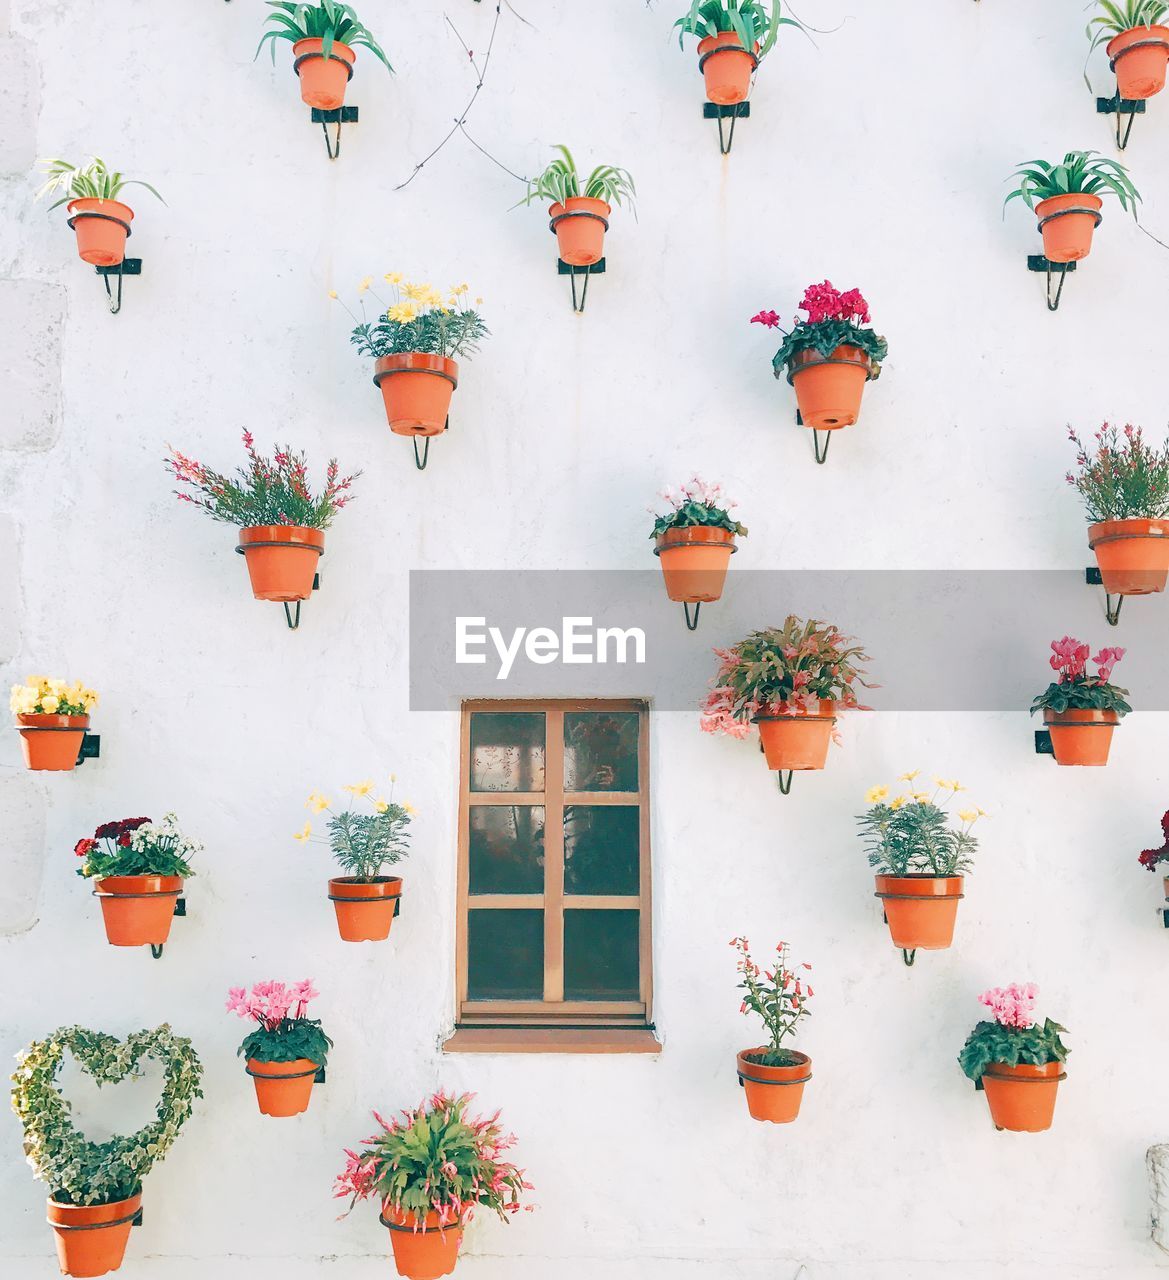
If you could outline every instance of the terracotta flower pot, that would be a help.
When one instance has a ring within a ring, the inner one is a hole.
[[[894,945],[906,951],[948,949],[952,943],[959,901],[963,895],[964,878],[960,875],[947,877],[912,874],[903,876],[875,875],[876,896],[881,899]]]
[[[806,714],[779,714],[765,708],[755,717],[768,768],[772,770],[819,770],[825,767],[835,716],[835,701],[820,700],[818,712]]]
[[[293,43],[294,69],[299,76],[301,97],[307,105],[324,110],[335,110],[343,105],[356,56],[355,49],[334,39],[329,59],[325,59],[322,52],[323,40],[319,38],[306,38]]]
[[[826,358],[814,349],[799,351],[793,356],[789,366],[788,380],[795,390],[800,414],[804,426],[820,430],[832,430],[852,425],[858,420],[864,388],[872,373],[871,360],[862,349],[841,344]]]
[[[349,942],[380,941],[388,937],[400,901],[402,882],[401,877],[380,877],[371,883],[350,877],[329,879],[329,895],[334,905],[339,932],[342,939]]]
[[[63,1274],[78,1277],[97,1277],[116,1270],[122,1265],[133,1222],[141,1208],[141,1192],[116,1202],[86,1206],[68,1205],[49,1199],[47,1206],[47,1220],[54,1229],[59,1267]]]
[[[755,52],[749,52],[736,32],[722,32],[715,36],[702,39],[698,44],[699,68],[704,77],[707,98],[714,103],[724,105],[735,104],[746,100],[750,91],[751,77],[758,63],[756,55],[759,45],[755,44]]]
[[[1095,553],[1105,591],[1114,595],[1141,595],[1164,591],[1169,574],[1169,519],[1125,519],[1096,523],[1089,527],[1089,545]]]
[[[245,557],[254,598],[267,601],[286,602],[308,599],[311,595],[319,559],[323,553],[325,536],[322,530],[301,526],[278,526],[248,526],[240,529],[238,549]]]
[[[414,1214],[395,1210],[385,1203],[380,1220],[389,1230],[394,1260],[398,1274],[411,1280],[438,1280],[454,1271],[462,1238],[462,1228],[459,1224],[440,1228],[436,1212],[429,1212],[421,1225]]]
[[[553,203],[549,210],[551,228],[556,235],[560,260],[572,266],[588,266],[597,262],[604,256],[604,237],[612,207],[603,200],[584,197],[570,197],[563,204]]]
[[[1169,57],[1169,28],[1157,25],[1135,27],[1114,37],[1105,48],[1116,76],[1118,92],[1121,98],[1128,100],[1143,100],[1153,97],[1164,88]]]
[[[458,386],[458,365],[456,361],[439,355],[419,353],[401,353],[379,358],[375,363],[374,383],[380,387],[390,428],[395,434],[431,436],[441,434],[446,428],[453,392]]]
[[[1059,765],[1102,766],[1107,764],[1114,727],[1120,722],[1117,712],[1088,709],[1070,709],[1058,714],[1045,708],[1044,719],[1051,736],[1054,758]]]
[[[777,1123],[790,1123],[798,1117],[805,1083],[811,1079],[811,1059],[805,1054],[792,1052],[792,1056],[798,1060],[794,1065],[779,1067],[765,1065],[748,1060],[750,1055],[767,1053],[765,1046],[739,1052],[736,1061],[738,1076],[744,1090],[750,1115],[756,1120]]]
[[[96,881],[94,891],[100,901],[107,938],[111,945],[121,946],[163,945],[168,940],[177,900],[183,889],[183,878],[175,876],[142,876],[107,877]]]
[[[1087,257],[1091,249],[1094,231],[1100,220],[1101,198],[1090,194],[1077,193],[1056,196],[1042,201],[1034,207],[1043,239],[1044,254],[1051,263],[1066,263]]]
[[[28,714],[23,713],[16,716],[26,767],[36,771],[68,771],[76,767],[85,733],[90,723],[90,715]]]
[[[1012,1067],[1001,1063],[993,1063],[980,1079],[996,1128],[1022,1132],[1039,1132],[1051,1128],[1059,1081],[1067,1076],[1060,1061],[1041,1065],[1021,1064]]]
[[[700,526],[668,529],[658,537],[655,552],[659,559],[668,597],[671,601],[692,603],[717,601],[721,597],[731,556],[735,551],[734,535],[730,530]]]
[[[246,1064],[247,1073],[253,1078],[259,1108],[262,1114],[274,1117],[291,1117],[305,1112],[309,1105],[314,1079],[321,1065],[306,1058],[283,1062],[271,1062],[248,1058]]]
[[[86,262],[96,266],[114,266],[124,261],[126,244],[134,214],[130,207],[120,202],[108,199],[82,198],[71,201],[67,206],[67,212],[71,215],[70,224],[75,232],[79,255]]]

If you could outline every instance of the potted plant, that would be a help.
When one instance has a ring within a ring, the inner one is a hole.
[[[48,180],[37,194],[38,198],[53,191],[61,190],[67,193],[48,207],[50,211],[65,203],[70,215],[69,225],[75,232],[79,255],[85,262],[98,267],[112,267],[122,263],[135,212],[116,198],[128,185],[141,185],[162,201],[162,196],[147,182],[124,177],[119,171],[111,171],[104,160],[95,157],[78,167],[60,158],[42,161]]]
[[[246,1073],[253,1078],[259,1108],[262,1114],[275,1117],[290,1117],[307,1111],[314,1082],[325,1066],[332,1041],[323,1031],[320,1021],[307,1018],[307,1003],[318,995],[309,978],[290,986],[274,981],[256,983],[249,994],[243,987],[230,989],[225,1008],[243,1018],[256,1021],[257,1026],[244,1038],[237,1055],[246,1057]]]
[[[179,832],[175,813],[167,813],[159,824],[145,817],[106,822],[97,827],[93,837],[79,840],[73,852],[84,860],[76,874],[95,881],[94,894],[99,898],[108,942],[116,946],[152,946],[159,953],[168,940],[177,900],[183,892],[184,881],[194,874],[189,862],[203,847]]]
[[[266,0],[275,11],[265,19],[271,29],[264,32],[255,56],[269,43],[274,66],[277,40],[291,41],[295,70],[299,77],[302,100],[311,107],[329,111],[339,109],[344,103],[348,82],[352,78],[357,46],[367,48],[390,72],[394,71],[385,54],[370,32],[358,18],[352,6],[339,0],[320,0],[316,3],[305,3],[301,0]]]
[[[333,902],[340,936],[347,942],[380,941],[387,938],[399,906],[402,889],[402,878],[385,873],[408,853],[410,820],[416,811],[408,804],[395,804],[392,791],[389,801],[375,796],[372,780],[343,788],[356,799],[367,799],[373,812],[363,813],[347,808],[334,812],[327,797],[315,790],[305,803],[314,814],[329,813],[327,821],[328,839],[313,836],[311,820],[293,837],[303,844],[311,839],[329,845],[337,862],[346,874],[328,881],[329,898]]]
[[[604,254],[604,235],[608,228],[613,205],[627,205],[634,211],[636,191],[633,179],[627,170],[610,165],[597,165],[582,183],[573,157],[565,145],[558,144],[555,149],[560,153],[536,178],[528,182],[526,195],[520,203],[526,205],[538,200],[549,200],[550,229],[556,234],[560,260],[572,267],[587,267],[600,261]]]
[[[1066,635],[1062,640],[1052,642],[1051,666],[1059,675],[1032,703],[1031,714],[1042,708],[1051,739],[1052,749],[1056,762],[1062,765],[1106,766],[1114,728],[1131,709],[1125,698],[1129,691],[1109,683],[1112,670],[1127,652],[1122,648],[1104,648],[1090,660],[1097,666],[1096,676],[1086,672],[1091,647]]]
[[[737,970],[741,977],[739,989],[743,992],[739,1013],[753,1012],[762,1019],[769,1038],[768,1044],[740,1051],[736,1059],[739,1084],[744,1089],[750,1115],[756,1120],[787,1124],[798,1117],[805,1083],[811,1079],[811,1059],[805,1054],[781,1047],[783,1040],[794,1034],[801,1019],[812,1012],[806,1005],[813,991],[788,963],[789,948],[786,942],[778,943],[772,969],[764,971],[752,960],[747,938],[738,937],[731,940],[739,955]],[[804,963],[797,967],[810,971],[810,964]]]
[[[796,316],[791,331],[783,331],[776,311],[760,311],[750,321],[780,331],[784,338],[772,361],[774,375],[777,379],[785,375],[795,391],[802,425],[817,430],[833,430],[854,424],[858,420],[865,383],[878,377],[888,350],[887,341],[868,326],[870,318],[868,304],[856,288],[842,293],[827,281],[807,288],[799,307],[807,313],[806,318]]]
[[[1098,0],[1097,15],[1088,22],[1086,33],[1090,41],[1089,55],[1106,42],[1106,51],[1116,75],[1118,97],[1130,101],[1142,101],[1154,96],[1164,88],[1169,57],[1169,28],[1162,24],[1169,10],[1169,0]]]
[[[342,478],[335,458],[327,465],[325,489],[315,497],[309,487],[304,453],[293,453],[289,446],[278,447],[272,461],[257,454],[252,434],[245,430],[242,437],[249,462],[229,478],[172,449],[165,463],[179,483],[193,489],[198,496],[176,489],[178,498],[207,512],[212,519],[239,526],[238,552],[244,555],[255,599],[285,603],[303,600],[311,595],[320,556],[324,552],[325,533],[338,512],[352,500],[349,489],[361,472]]]
[[[24,1134],[24,1151],[36,1178],[49,1186],[48,1221],[53,1228],[61,1273],[78,1277],[98,1277],[121,1267],[131,1229],[141,1210],[143,1180],[155,1163],[166,1155],[190,1115],[196,1098],[201,1098],[202,1065],[188,1038],[176,1036],[167,1024],[138,1032],[121,1041],[111,1035],[74,1026],[60,1028],[18,1053],[11,1100]],[[61,1093],[58,1078],[66,1053],[101,1086],[136,1076],[143,1058],[161,1062],[165,1074],[155,1120],[134,1133],[91,1142],[75,1128],[70,1104]]]
[[[531,1189],[521,1170],[502,1157],[516,1140],[499,1126],[499,1113],[483,1120],[468,1116],[471,1094],[452,1096],[440,1091],[389,1122],[376,1112],[372,1113],[380,1129],[361,1144],[361,1151],[346,1150],[347,1164],[335,1181],[334,1196],[351,1200],[347,1213],[360,1201],[375,1198],[381,1205],[380,1222],[388,1228],[397,1274],[416,1280],[435,1280],[454,1271],[465,1224],[481,1206],[505,1222],[521,1208],[521,1193]]]
[[[875,870],[876,896],[881,901],[894,945],[902,949],[906,964],[912,964],[916,949],[947,949],[952,943],[959,900],[964,896],[964,876],[971,870],[977,843],[971,829],[985,811],[968,807],[956,813],[960,826],[955,827],[944,805],[964,789],[956,780],[936,779],[934,792],[916,789],[919,771],[913,770],[897,779],[908,788],[889,800],[889,787],[879,785],[869,789],[864,797],[870,808],[857,818],[870,865]]]
[[[679,47],[683,47],[683,37],[687,34],[698,36],[699,69],[704,77],[707,98],[714,103],[726,106],[744,101],[749,94],[752,76],[760,61],[773,48],[781,26],[788,25],[803,28],[797,19],[780,16],[780,0],[773,0],[769,11],[764,0],[692,0],[687,11],[673,25],[679,29]]]
[[[482,299],[471,305],[466,284],[456,285],[445,296],[429,284],[404,282],[400,273],[388,273],[383,277],[393,292],[389,303],[372,290],[370,277],[363,280],[357,289],[361,298],[361,319],[349,312],[355,323],[350,339],[361,354],[374,359],[374,384],[380,388],[390,429],[396,434],[429,437],[442,433],[447,427],[452,396],[458,385],[459,367],[455,357],[473,357],[489,331],[477,309]],[[366,316],[364,295],[367,291],[379,302],[379,316],[371,322]]]
[[[850,642],[834,625],[788,615],[782,627],[754,632],[729,650],[714,650],[721,663],[712,689],[701,706],[701,730],[744,739],[756,723],[768,768],[779,773],[779,787],[786,794],[790,788],[792,771],[824,769],[838,709],[871,709],[860,705],[853,685],[869,686],[860,663],[868,660],[863,648]]]
[[[1067,483],[1078,490],[1087,513],[1089,546],[1094,551],[1106,593],[1119,596],[1164,592],[1169,574],[1169,480],[1169,443],[1157,451],[1144,444],[1141,428],[1126,425],[1121,433],[1107,422],[1095,435],[1095,445],[1085,446],[1070,427],[1069,438],[1076,447],[1078,472],[1066,474]]]
[[[22,742],[22,748],[26,766],[33,771],[66,771],[75,769],[90,720],[90,712],[99,702],[98,694],[80,682],[69,683],[64,680],[33,675],[27,678],[25,684],[12,686],[10,704]]]
[[[1131,207],[1134,219],[1140,196],[1123,165],[1090,151],[1069,151],[1058,165],[1040,159],[1022,163],[1011,176],[1019,180],[1019,185],[1007,195],[1004,205],[1017,198],[1022,199],[1037,215],[1046,258],[1050,263],[1063,264],[1080,260],[1089,254],[1095,228],[1102,220],[1103,194],[1114,194],[1126,211]]]
[[[718,484],[709,485],[696,475],[677,489],[667,488],[661,492],[659,506],[650,508],[654,523],[650,536],[654,541],[669,600],[689,605],[717,601],[721,596],[731,555],[736,551],[735,536],[746,537],[747,529],[729,513],[738,504],[728,500]],[[696,627],[698,614],[697,608],[693,619]],[[686,622],[690,625],[689,608]]]
[[[1159,848],[1145,850],[1140,854],[1138,859],[1139,863],[1152,873],[1156,873],[1159,866],[1169,862],[1169,810],[1162,817],[1161,823],[1163,842]],[[1163,879],[1163,889],[1165,897],[1169,901],[1169,874],[1164,874]]]
[[[1039,989],[1034,984],[1012,985],[983,992],[977,999],[992,1011],[993,1021],[980,1021],[967,1039],[958,1060],[965,1074],[984,1091],[996,1129],[1022,1132],[1041,1132],[1051,1127],[1059,1082],[1067,1076],[1062,1067],[1068,1052],[1059,1037],[1066,1029],[1046,1018],[1041,1027],[1032,1014]]]

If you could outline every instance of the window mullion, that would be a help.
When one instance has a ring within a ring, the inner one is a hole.
[[[549,707],[546,714],[545,773],[544,898],[544,998],[546,1002],[560,1003],[564,997],[564,922],[563,909],[564,875],[564,743],[563,709]]]

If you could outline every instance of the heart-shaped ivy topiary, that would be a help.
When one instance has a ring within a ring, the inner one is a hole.
[[[115,1202],[137,1193],[149,1168],[169,1150],[201,1092],[202,1065],[188,1038],[176,1036],[166,1023],[154,1029],[137,1032],[122,1041],[111,1035],[79,1027],[59,1028],[42,1041],[33,1041],[18,1057],[19,1066],[13,1076],[12,1106],[23,1126],[25,1154],[37,1178],[49,1185],[55,1199],[78,1206]],[[82,1068],[101,1085],[136,1077],[143,1058],[152,1058],[163,1064],[166,1076],[156,1112],[157,1120],[130,1135],[117,1136],[104,1143],[89,1142],[73,1125],[70,1103],[62,1096],[57,1079],[67,1049]]]

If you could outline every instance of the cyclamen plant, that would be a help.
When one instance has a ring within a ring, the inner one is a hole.
[[[725,529],[740,537],[747,536],[747,529],[729,513],[738,503],[728,499],[719,484],[708,484],[696,475],[677,489],[667,488],[661,491],[658,504],[647,509],[655,517],[650,539],[658,539],[668,530],[676,528],[707,527]]]
[[[740,1009],[741,1014],[752,1012],[762,1019],[769,1038],[767,1051],[744,1054],[746,1061],[768,1066],[781,1067],[798,1064],[800,1058],[782,1047],[782,1041],[794,1034],[800,1021],[811,1013],[806,1001],[815,993],[788,963],[789,945],[782,941],[777,944],[776,957],[772,969],[764,971],[751,958],[749,941],[744,937],[735,937],[730,944],[738,953],[737,972],[742,976],[738,987],[743,993]],[[798,968],[811,971],[811,964],[801,963]]]
[[[305,1058],[323,1067],[333,1043],[323,1030],[320,1021],[307,1018],[306,1011],[309,1001],[319,995],[309,979],[289,985],[274,981],[256,983],[249,994],[244,987],[230,989],[226,1009],[259,1024],[244,1039],[238,1051],[239,1056],[265,1062],[290,1062]]]
[[[107,822],[97,827],[93,837],[79,840],[74,849],[75,855],[84,859],[76,874],[85,878],[104,878],[114,876],[169,876],[187,879],[195,874],[190,865],[190,859],[202,851],[203,845],[182,835],[178,829],[176,813],[170,812],[158,824],[146,817]]]
[[[1138,862],[1151,872],[1155,872],[1160,864],[1169,862],[1169,811],[1162,816],[1161,825],[1164,842],[1160,848],[1145,850],[1139,855]]]
[[[1020,1063],[1039,1065],[1065,1061],[1069,1051],[1060,1039],[1060,1033],[1066,1034],[1066,1028],[1048,1019],[1040,1026],[1034,1016],[1034,1005],[1039,992],[1036,984],[1030,983],[988,990],[977,997],[979,1002],[991,1010],[994,1021],[980,1021],[971,1033],[957,1059],[968,1078],[977,1081],[993,1063],[1016,1067]]]
[[[393,789],[396,779],[391,775],[391,793],[389,801],[374,795],[374,783],[368,780],[342,788],[356,799],[368,799],[372,813],[358,813],[347,808],[339,811],[333,810],[327,797],[319,791],[312,791],[305,804],[315,814],[330,813],[327,822],[328,838],[314,836],[311,821],[306,821],[304,829],[293,837],[302,844],[311,841],[329,845],[336,860],[348,877],[363,883],[373,883],[383,878],[387,870],[407,854],[409,847],[408,827],[416,811],[408,803],[398,804],[393,802]]]
[[[782,332],[783,340],[772,361],[774,375],[779,379],[796,354],[813,349],[826,359],[840,346],[845,345],[859,348],[870,358],[872,379],[879,377],[882,363],[887,356],[888,343],[869,326],[870,316],[868,303],[856,288],[841,293],[828,281],[807,288],[799,307],[807,313],[806,318],[797,316],[790,331],[783,331],[778,313],[773,310],[760,311],[749,321]]]
[[[10,709],[14,715],[48,714],[71,715],[86,715],[99,703],[99,694],[79,681],[71,683],[61,679],[33,675],[27,677],[24,684],[11,686]]]
[[[373,277],[365,277],[357,286],[361,319],[342,302],[355,324],[350,340],[362,355],[374,358],[403,353],[436,354],[447,358],[470,357],[478,353],[480,343],[490,332],[477,309],[484,301],[476,297],[474,306],[470,305],[468,283],[453,285],[445,295],[429,284],[417,284],[404,280],[401,273],[389,272],[382,278],[392,290],[392,301],[388,302],[373,290]],[[369,320],[365,308],[366,292],[378,301],[379,313],[375,320]],[[329,298],[340,301],[334,289]]]
[[[1084,445],[1074,430],[1069,427],[1068,436],[1076,448],[1078,472],[1068,471],[1066,482],[1077,490],[1084,504],[1089,523],[1128,519],[1160,519],[1169,514],[1169,441],[1158,451],[1144,444],[1141,428],[1126,424],[1122,432],[1106,422],[1094,435],[1095,445]]]
[[[488,1118],[470,1118],[467,1113],[473,1095],[452,1096],[440,1091],[389,1122],[373,1111],[379,1131],[363,1141],[361,1153],[346,1148],[347,1164],[334,1183],[334,1197],[351,1199],[347,1213],[360,1201],[375,1197],[388,1212],[404,1215],[417,1231],[424,1228],[428,1214],[434,1213],[440,1228],[462,1226],[479,1206],[491,1211],[504,1221],[521,1209],[521,1193],[532,1189],[520,1168],[502,1158],[516,1141],[499,1126],[499,1112]]]
[[[1126,650],[1118,647],[1105,647],[1090,660],[1098,666],[1096,675],[1087,674],[1090,646],[1066,635],[1062,640],[1052,642],[1051,666],[1058,674],[1057,680],[1033,700],[1031,713],[1046,708],[1057,714],[1073,709],[1112,711],[1121,717],[1133,710],[1125,698],[1129,690],[1110,684],[1110,678],[1115,665],[1124,657]]]
[[[701,705],[701,727],[704,732],[721,733],[740,739],[750,736],[752,719],[766,709],[769,713],[783,715],[814,713],[821,699],[836,701],[841,708],[870,710],[859,702],[853,685],[871,687],[860,664],[868,659],[861,646],[854,644],[833,625],[789,615],[782,627],[755,632],[729,650],[714,649],[720,663],[714,686]]]
[[[877,785],[866,792],[865,800],[872,807],[857,819],[871,866],[877,874],[893,876],[922,875],[937,877],[966,875],[972,868],[977,841],[972,832],[973,825],[987,813],[978,807],[968,807],[957,812],[961,828],[952,828],[945,804],[965,789],[958,781],[934,778],[934,792],[913,789],[920,772],[916,770],[901,775],[897,781],[907,783],[908,790],[888,801],[889,787]]]
[[[316,497],[308,486],[305,454],[292,452],[290,446],[278,447],[271,461],[256,452],[252,434],[245,430],[242,437],[248,460],[247,467],[238,467],[234,478],[223,475],[171,448],[165,464],[178,481],[196,491],[198,496],[175,489],[178,498],[207,512],[213,519],[245,528],[272,525],[298,526],[324,530],[330,526],[337,513],[353,499],[348,490],[361,471],[340,478],[336,459],[331,459],[327,467],[325,489]]]

